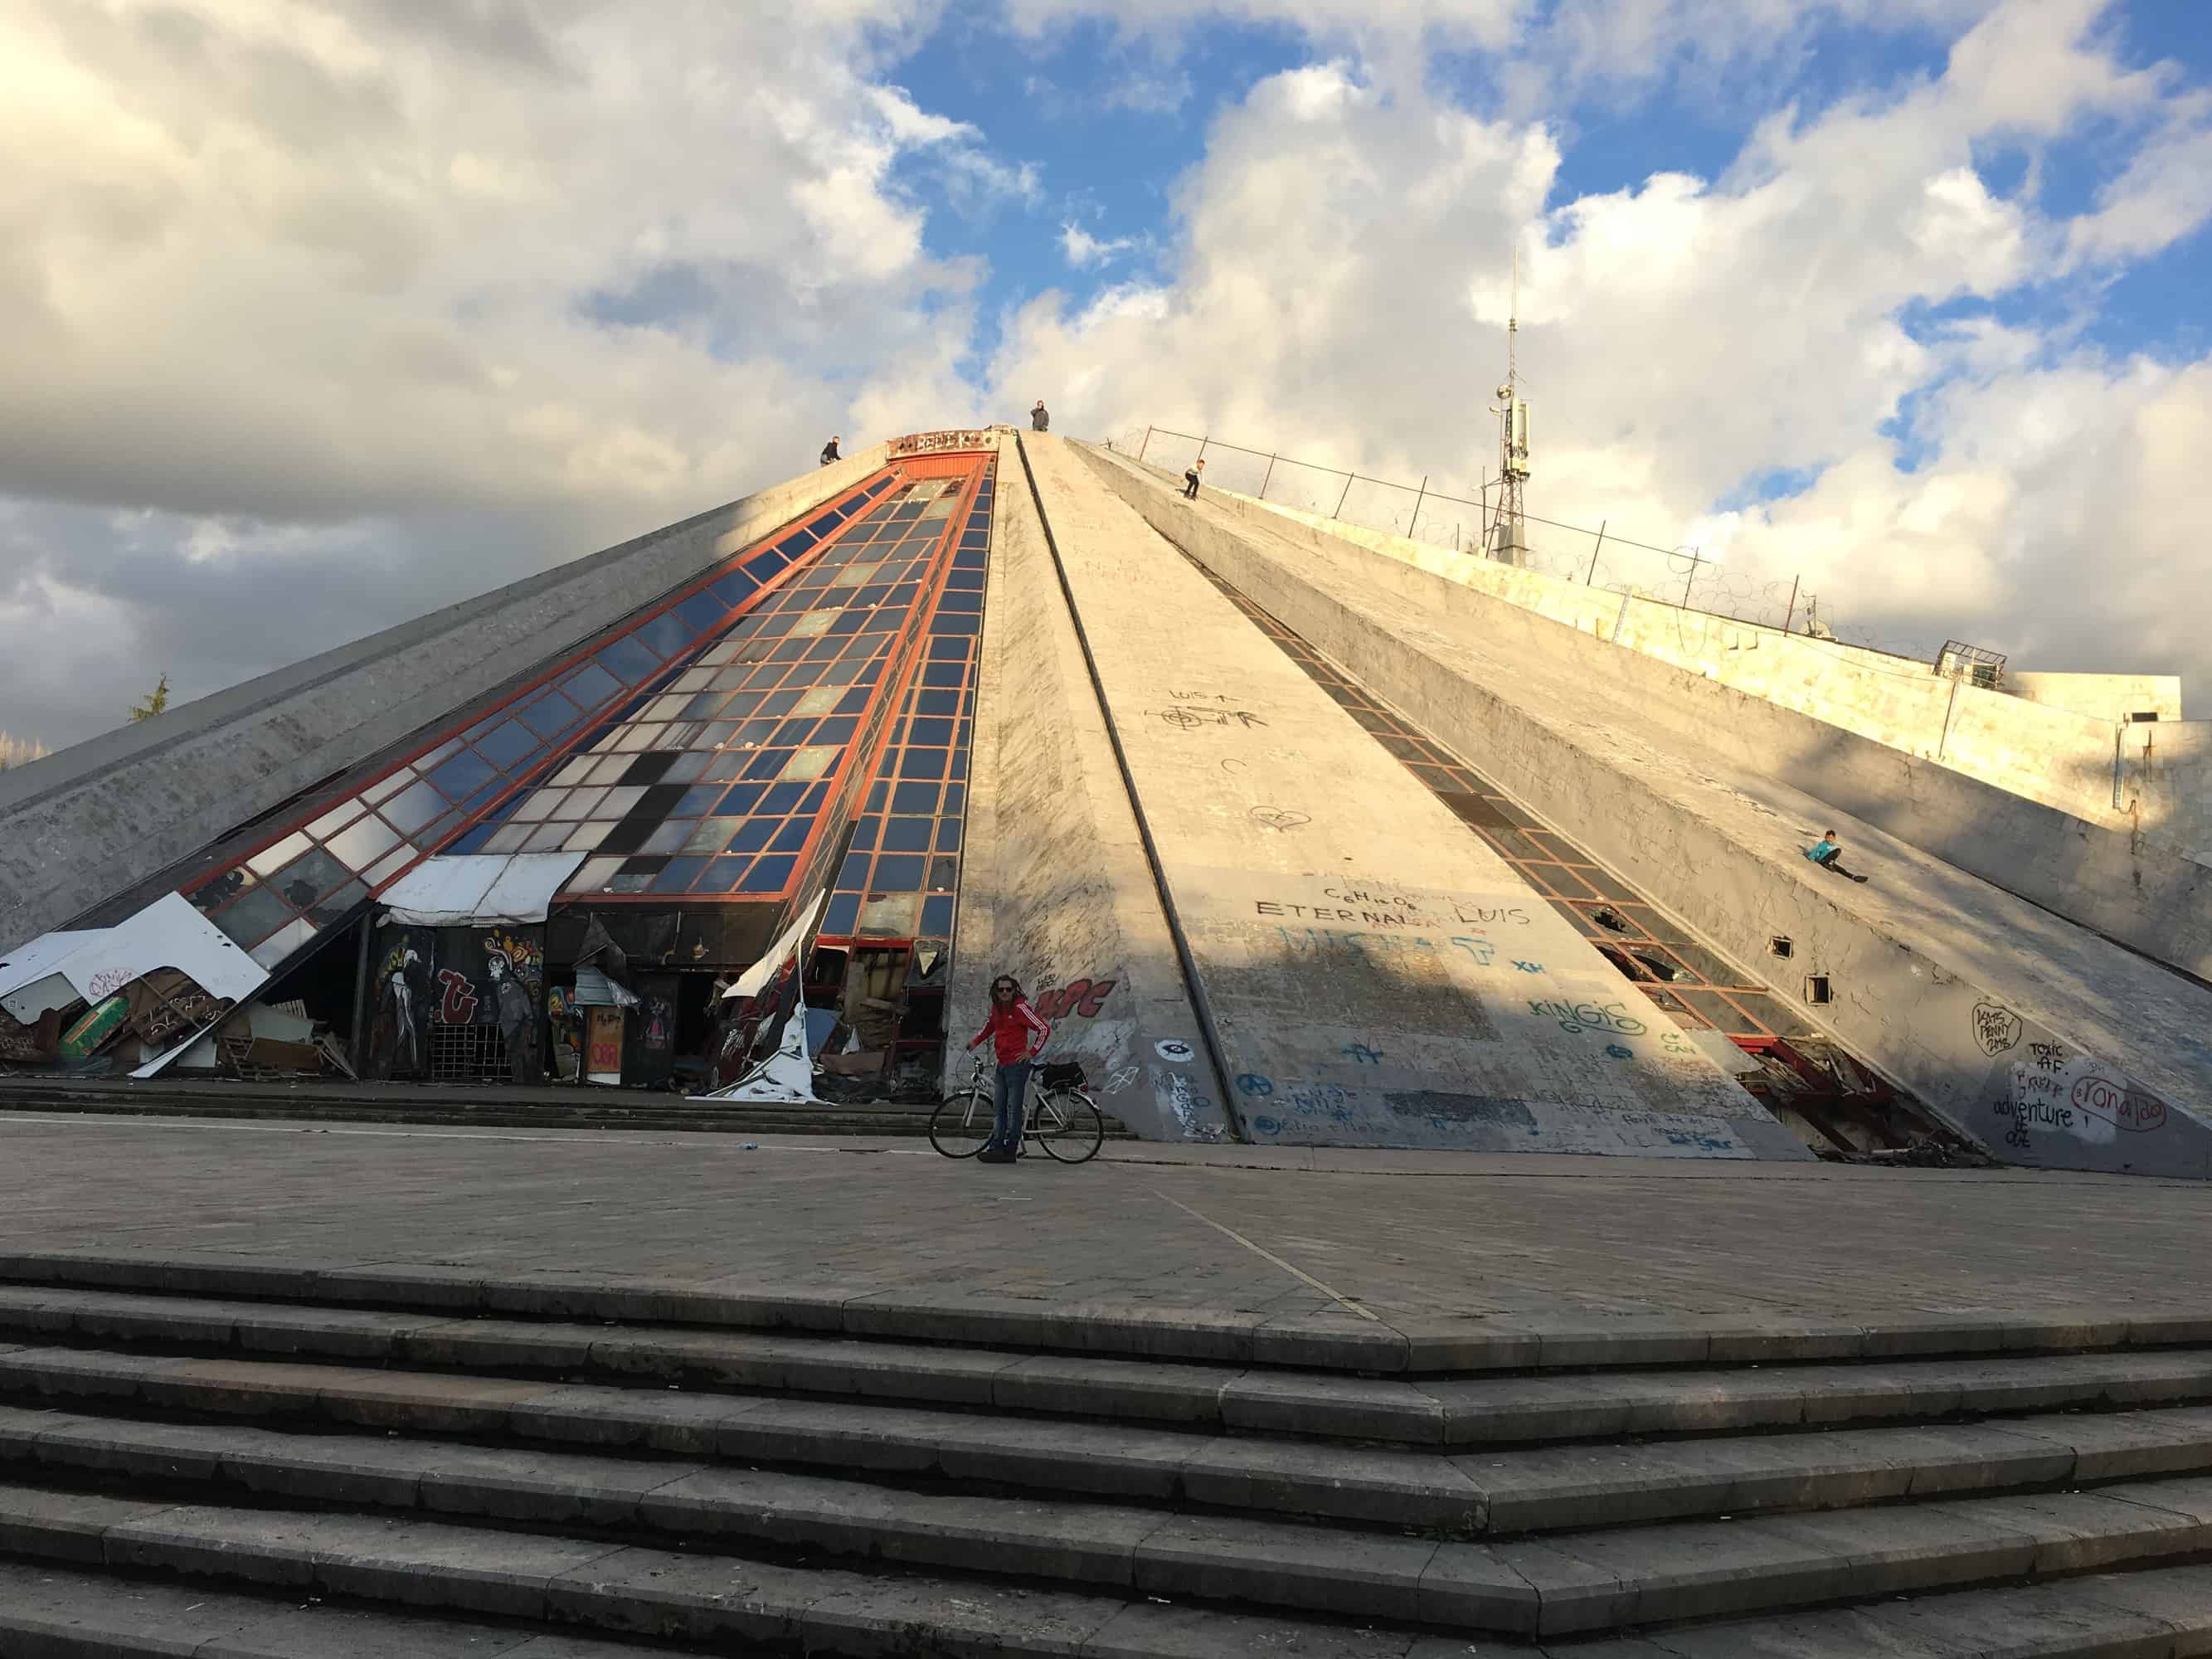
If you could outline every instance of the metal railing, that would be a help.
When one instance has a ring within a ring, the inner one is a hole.
[[[1870,630],[1840,625],[1797,577],[1784,580],[1731,569],[1696,545],[1661,545],[1613,532],[1606,520],[1593,529],[1524,513],[1522,567],[1559,578],[1701,613],[1830,639],[1904,658],[1925,675],[1931,661],[1926,652],[1876,639]],[[1113,447],[1144,462],[1178,471],[1203,457],[1207,484],[1479,557],[1486,557],[1498,495],[1498,481],[1485,479],[1474,496],[1451,493],[1429,477],[1414,484],[1386,480],[1213,438],[1156,426],[1129,429],[1110,441]]]

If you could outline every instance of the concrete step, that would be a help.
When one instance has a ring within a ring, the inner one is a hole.
[[[1509,1644],[1317,1623],[1273,1620],[1158,1605],[1103,1607],[1104,1625],[1065,1621],[1054,1655],[1115,1659],[1731,1659],[1787,1654],[1792,1659],[1977,1659],[2033,1653],[2041,1659],[2172,1659],[2212,1647],[2212,1567],[2190,1566],[2084,1577],[2047,1584],[1913,1597],[1875,1607],[1674,1628],[1657,1641]],[[21,1659],[629,1659],[709,1650],[657,1641],[648,1646],[538,1625],[404,1613],[236,1589],[145,1582],[80,1567],[0,1560],[0,1651]],[[842,1650],[857,1652],[873,1631],[853,1619],[849,1605],[838,1622]],[[675,1622],[675,1595],[650,1608],[607,1608]],[[944,1653],[984,1650],[988,1629],[979,1626]],[[994,1645],[991,1653],[1035,1651]]]
[[[1272,1316],[1263,1312],[1051,1301],[944,1291],[927,1287],[848,1292],[815,1285],[718,1291],[684,1282],[549,1272],[490,1276],[467,1267],[293,1259],[281,1265],[164,1250],[0,1250],[0,1283],[382,1310],[695,1326],[963,1346],[1419,1376],[1504,1370],[1571,1370],[1978,1355],[2091,1354],[2212,1344],[2212,1303],[2158,1308],[2045,1309],[2032,1316],[1895,1312],[1863,1320],[1506,1316],[1437,1319]]]
[[[1432,1447],[1546,1443],[1607,1436],[1709,1433],[2212,1401],[2212,1350],[2107,1351],[2068,1355],[1609,1371],[1569,1375],[1390,1378],[815,1335],[441,1315],[83,1289],[0,1285],[0,1338],[258,1354],[561,1378],[653,1379],[678,1385],[975,1408]]]
[[[2212,1472],[2212,1408],[2029,1416],[1988,1424],[1832,1431],[1635,1444],[1606,1443],[1464,1455],[855,1403],[728,1395],[304,1364],[21,1348],[0,1353],[0,1393],[58,1402],[53,1410],[0,1406],[0,1455],[16,1462],[82,1459],[79,1439],[53,1437],[58,1411],[141,1409],[222,1418],[241,1417],[710,1459],[1200,1505],[1479,1536],[1774,1510],[1820,1510],[1893,1499]],[[157,1472],[173,1442],[159,1425],[115,1423],[91,1444]],[[208,1428],[201,1439],[218,1446],[223,1428]]]
[[[667,1659],[668,1648],[474,1620],[455,1620],[425,1613],[405,1613],[209,1589],[205,1584],[151,1582],[49,1565],[0,1560],[0,1653],[15,1659]]]
[[[177,1453],[180,1480],[200,1462],[215,1470],[214,1502],[119,1499],[42,1472],[37,1484],[0,1487],[0,1549],[82,1561],[87,1532],[100,1535],[109,1564],[283,1580],[302,1552],[311,1565],[331,1553],[321,1534],[342,1521],[356,1539],[381,1534],[398,1553],[557,1559],[565,1573],[633,1541],[743,1559],[748,1579],[776,1557],[817,1569],[870,1560],[960,1577],[980,1589],[1048,1583],[1058,1595],[1154,1596],[1287,1613],[1388,1620],[1463,1632],[1551,1638],[2190,1560],[2212,1548],[2212,1479],[2127,1483],[2098,1491],[1863,1508],[1802,1516],[1618,1528],[1512,1542],[1469,1542],[1117,1506],[917,1492],[847,1481],[671,1463],[491,1452],[422,1443],[266,1436],[233,1430],[239,1450],[185,1445]],[[467,1518],[468,1544],[454,1550],[452,1523],[422,1519],[424,1510]],[[532,1615],[530,1607],[455,1600],[463,1611]],[[260,1510],[235,1509],[242,1488],[264,1497]],[[155,1546],[113,1553],[117,1536]]]

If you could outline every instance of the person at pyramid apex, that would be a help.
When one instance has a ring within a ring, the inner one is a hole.
[[[821,450],[820,465],[826,466],[842,459],[839,447],[840,441],[838,436],[834,435]]]
[[[1030,413],[1033,431],[1042,433],[1048,430],[1049,416],[1044,401],[1041,398],[1036,402]]]

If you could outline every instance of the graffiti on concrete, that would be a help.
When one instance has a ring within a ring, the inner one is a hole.
[[[1194,1047],[1188,1042],[1177,1039],[1164,1039],[1155,1042],[1155,1051],[1161,1059],[1176,1064],[1187,1063],[1195,1055]]]
[[[1624,1002],[1615,1001],[1601,1005],[1587,1001],[1571,1004],[1563,1000],[1531,999],[1528,1005],[1532,1014],[1557,1020],[1562,1030],[1572,1036],[1588,1030],[1630,1036],[1644,1035],[1648,1030],[1646,1024],[1629,1012]]]
[[[1263,829],[1285,833],[1312,823],[1310,815],[1291,809],[1261,805],[1251,807],[1248,814],[1251,821]]]
[[[907,435],[892,441],[888,452],[895,457],[985,448],[992,441],[987,431],[975,429],[949,429]]]
[[[1543,963],[1534,962],[1515,959],[1512,965],[1516,970],[1533,975],[1543,973]]]
[[[1993,1115],[2007,1121],[2005,1144],[2022,1151],[2034,1145],[2037,1132],[2057,1132],[2088,1145],[2112,1145],[2124,1134],[2154,1134],[2169,1127],[2168,1105],[2155,1094],[2135,1086],[2106,1063],[2087,1054],[2066,1059],[2057,1044],[2031,1044],[2032,1059],[2010,1063],[2008,1085],[1991,1106]]]
[[[1379,1065],[1385,1056],[1384,1053],[1363,1042],[1346,1045],[1339,1051],[1342,1055],[1352,1060],[1355,1065]]]
[[[1073,981],[1064,988],[1044,991],[1032,998],[1033,1005],[1042,1018],[1055,1021],[1073,1016],[1087,1018],[1097,1017],[1119,981],[1114,979],[1094,981],[1085,976]]]
[[[1187,732],[1209,726],[1243,729],[1267,726],[1270,723],[1255,712],[1248,710],[1177,705],[1164,709],[1149,709],[1142,712],[1158,718],[1172,729]]]
[[[1977,1042],[1986,1054],[1993,1057],[2011,1048],[2020,1042],[2022,1024],[2018,1016],[2001,1006],[1984,1001],[1977,1003],[1972,1012],[1973,1032]]]
[[[1274,1085],[1272,1079],[1263,1075],[1247,1073],[1235,1079],[1239,1091],[1251,1097],[1265,1098],[1274,1094]]]

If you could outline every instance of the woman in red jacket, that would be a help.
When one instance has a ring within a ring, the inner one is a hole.
[[[972,1051],[988,1037],[994,1040],[997,1065],[994,1083],[995,1123],[993,1136],[977,1157],[981,1162],[1013,1162],[1021,1147],[1027,1085],[1032,1064],[1050,1036],[1050,1028],[1027,1000],[1018,981],[1010,976],[999,976],[991,988],[991,1011],[984,1026],[966,1047]]]

